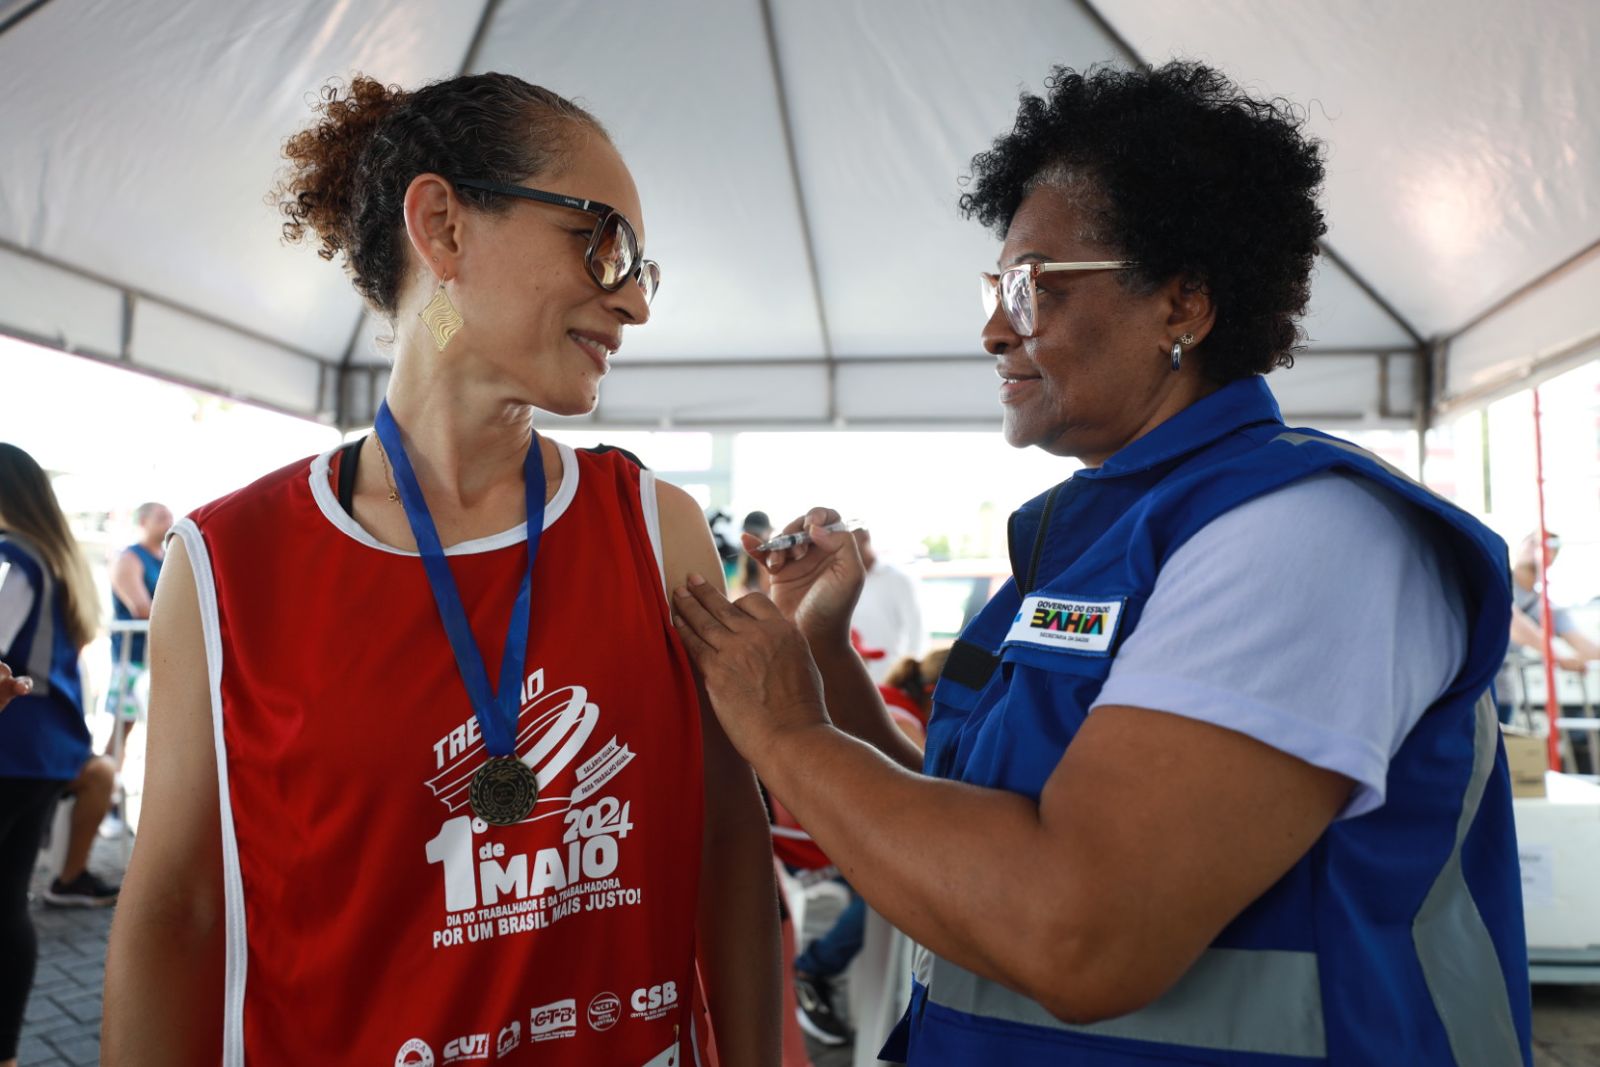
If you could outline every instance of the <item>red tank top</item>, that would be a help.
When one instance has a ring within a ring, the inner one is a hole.
[[[549,504],[537,566],[516,752],[536,771],[541,795],[528,820],[506,828],[475,821],[467,804],[468,780],[486,753],[418,557],[380,545],[340,508],[330,483],[330,456],[294,464],[196,512],[184,536],[195,562],[218,718],[229,948],[224,1064],[546,1064],[689,1065],[697,1062],[694,940],[702,825],[701,743],[696,688],[663,598],[653,480],[619,454],[562,450],[564,477]],[[447,551],[490,677],[497,678],[504,633],[527,554],[522,527]]]

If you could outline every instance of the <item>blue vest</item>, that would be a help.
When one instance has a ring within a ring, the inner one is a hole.
[[[134,553],[141,561],[143,569],[143,580],[147,593],[154,596],[163,560],[139,544],[129,545],[127,550]],[[144,665],[146,661],[146,634],[132,634],[131,646],[128,653],[128,663],[136,665]],[[113,614],[115,619],[127,621],[135,618],[130,609],[112,590]],[[122,645],[125,635],[121,633],[112,633],[111,638],[112,658],[114,663],[121,663]]]
[[[0,714],[0,777],[58,780],[74,779],[91,754],[91,738],[84,719],[82,685],[78,669],[79,651],[68,636],[62,591],[35,551],[13,535],[0,533],[0,562],[9,563],[27,576],[36,594],[26,620],[11,646],[0,650],[0,655],[14,674],[31,676],[35,687],[29,695],[12,700]]]
[[[1122,642],[1134,631],[1163,564],[1192,534],[1235,506],[1308,476],[1328,470],[1370,479],[1434,517],[1433,543],[1459,567],[1470,620],[1465,666],[1402,744],[1390,765],[1385,803],[1372,813],[1335,822],[1286,876],[1233,920],[1184,977],[1155,1003],[1126,1016],[1087,1026],[1062,1024],[1035,1002],[927,952],[919,953],[910,1007],[884,1053],[912,1064],[1058,1064],[1139,1067],[1160,1063],[1236,1065],[1375,1064],[1499,1066],[1531,1062],[1529,979],[1508,774],[1492,702],[1484,698],[1507,647],[1510,595],[1505,544],[1472,518],[1348,442],[1309,430],[1287,430],[1264,380],[1252,378],[1228,384],[1121,450],[1098,469],[1083,470],[1011,516],[1013,578],[964,631],[936,689],[925,757],[926,773],[1037,798],[1091,708]],[[1055,631],[1055,645],[1041,644],[1031,625]],[[1352,671],[1386,667],[1352,663]]]

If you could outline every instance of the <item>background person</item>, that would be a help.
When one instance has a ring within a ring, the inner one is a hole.
[[[907,656],[891,667],[883,682],[878,684],[878,689],[894,722],[918,748],[923,747],[928,719],[932,709],[934,689],[951,651],[946,647],[934,650],[921,657]]]
[[[262,479],[178,523],[155,597],[150,758],[142,828],[109,947],[103,1063],[215,1065],[223,1048],[261,1064],[439,1062],[515,1045],[515,1063],[695,1063],[706,1001],[722,1062],[772,1066],[779,1059],[777,912],[765,820],[753,777],[700,701],[695,677],[671,628],[663,583],[718,564],[696,503],[614,450],[574,451],[534,432],[533,412],[588,413],[626,327],[645,324],[660,268],[647,259],[641,201],[629,170],[597,119],[560,96],[512,76],[486,72],[405,91],[364,77],[324,91],[319,122],[288,140],[289,171],[278,190],[289,237],[314,236],[396,334],[394,365],[375,434]]]
[[[0,711],[10,702],[17,697],[28,695],[32,690],[32,680],[24,676],[14,676],[6,664],[0,661]]]
[[[732,514],[724,509],[715,509],[706,513],[706,518],[717,553],[721,562],[725,585],[732,589],[741,570],[741,559],[744,555],[739,546],[738,534],[734,527]]]
[[[925,637],[916,580],[906,572],[881,560],[873,547],[870,530],[864,528],[853,532],[867,570],[865,581],[852,618],[857,648],[874,682],[882,685],[891,669],[906,656],[920,656]]]
[[[6,669],[0,673],[0,822],[0,1067],[16,1067],[18,1038],[37,959],[37,941],[28,909],[28,886],[46,824],[60,795],[91,756],[90,736],[85,722],[79,656],[98,628],[97,599],[90,572],[43,470],[29,454],[9,443],[0,443],[0,658]]]
[[[140,538],[119,553],[110,570],[113,618],[118,621],[147,620],[165,552],[165,539],[173,524],[172,512],[161,503],[147,502],[137,507],[134,514]],[[115,632],[111,635],[112,671],[106,706],[117,724],[107,742],[105,754],[114,758],[119,772],[125,755],[128,738],[144,709],[141,705],[147,693],[147,635]]]
[[[738,553],[740,561],[738,585],[731,585],[729,589],[736,588],[741,592],[767,591],[769,584],[766,572],[756,561],[742,551]],[[773,532],[772,524],[766,512],[757,510],[747,514],[742,523],[742,534],[754,537],[759,541],[764,541],[770,538]]]
[[[1542,707],[1546,699],[1543,671],[1534,667],[1543,662],[1545,651],[1542,594],[1543,583],[1538,551],[1539,533],[1535,529],[1521,541],[1513,560],[1512,575],[1513,604],[1510,627],[1511,646],[1497,689],[1501,721],[1513,722],[1517,703],[1530,708],[1535,698]],[[1552,602],[1553,660],[1559,668],[1581,674],[1591,663],[1600,660],[1600,645],[1583,632],[1567,609]],[[1576,771],[1593,773],[1600,764],[1600,749],[1592,732],[1571,730],[1567,737]],[[1550,566],[1554,564],[1561,547],[1560,536],[1546,532]],[[1568,708],[1568,715],[1581,711],[1577,708]]]
[[[895,730],[849,642],[850,617],[865,571],[854,541],[825,531],[838,513],[818,508],[792,523],[817,539],[771,561],[774,595],[729,602],[704,581],[674,591],[680,626],[730,738],[872,906],[921,945],[911,1003],[884,1056],[914,1064],[1385,1063],[1531,1063],[1528,969],[1509,781],[1488,687],[1505,651],[1510,603],[1505,544],[1472,518],[1345,441],[1285,426],[1261,375],[1289,362],[1323,223],[1315,198],[1323,166],[1289,104],[1252,98],[1201,64],[1172,63],[1153,70],[1055,70],[1046,98],[1024,95],[1015,127],[977,160],[963,207],[1004,235],[998,273],[985,275],[985,348],[995,359],[1007,442],[1081,460],[1084,469],[1015,512],[1008,529],[1014,577],[965,628],[937,685],[925,756]]]
[[[115,904],[121,889],[88,870],[88,861],[100,827],[111,809],[117,773],[111,757],[96,754],[89,758],[62,791],[62,802],[71,797],[73,803],[71,815],[65,826],[67,839],[59,871],[42,893],[43,901],[52,907],[85,908],[109,907]]]
[[[837,980],[860,958],[873,916],[863,899],[841,878],[836,881],[850,892],[850,899],[830,928],[812,941],[793,963],[797,1018],[804,1032],[825,1045],[843,1045],[855,1035],[841,1007]],[[932,683],[942,669],[949,650],[939,649],[921,660],[907,656],[892,666],[878,691],[893,722],[919,750],[923,747],[926,722],[932,699]],[[902,983],[888,962],[898,951],[886,937],[867,974],[854,976],[849,986],[853,1020],[876,1019],[887,987],[896,991],[896,1011],[904,1001]],[[867,1034],[880,1044],[889,1031],[867,1030]],[[770,537],[770,532],[752,535],[758,542]]]
[[[1512,643],[1541,658],[1544,653],[1544,635],[1542,623],[1542,586],[1538,548],[1539,535],[1535,530],[1520,542],[1512,565],[1513,604],[1510,633]],[[1600,645],[1579,629],[1568,610],[1552,604],[1553,635],[1567,650],[1555,647],[1556,663],[1565,670],[1584,671],[1588,663],[1600,660]],[[1554,564],[1561,547],[1559,535],[1548,533],[1549,565]]]

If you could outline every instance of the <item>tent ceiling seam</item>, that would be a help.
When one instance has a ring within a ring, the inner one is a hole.
[[[43,7],[50,0],[32,0],[31,4],[27,3],[17,12],[0,22],[0,36],[14,28]]]
[[[471,40],[458,71],[458,76],[470,73],[476,67],[487,33],[500,4],[500,0],[485,0]]]
[[[1421,353],[1427,346],[1428,342],[1416,328],[1389,303],[1377,289],[1325,240],[1319,240],[1318,245],[1322,253],[1336,266],[1410,338],[1416,351]]]
[[[1494,301],[1462,325],[1444,336],[1444,343],[1449,343],[1514,305],[1600,254],[1600,239],[1597,239],[1534,278]]]
[[[1098,9],[1092,0],[1075,0],[1076,4],[1090,20],[1096,24],[1097,28],[1121,50],[1125,59],[1132,64],[1149,69],[1149,65],[1133,47]]]
[[[833,367],[834,353],[821,284],[815,244],[815,238],[798,162],[791,112],[788,101],[771,0],[761,0],[760,8],[787,159],[801,228],[805,258],[816,310],[824,359],[828,366],[827,407],[830,419],[837,416],[836,374]]]
[[[1319,249],[1345,274],[1410,338],[1416,351],[1420,353],[1426,346],[1426,340],[1377,290],[1325,241],[1318,241]],[[1092,0],[1074,0],[1084,12],[1134,64],[1150,70],[1151,65],[1098,9]]]

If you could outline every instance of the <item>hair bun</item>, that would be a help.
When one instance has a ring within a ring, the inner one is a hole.
[[[357,73],[343,92],[336,82],[323,87],[316,108],[322,119],[286,140],[283,153],[290,163],[274,194],[286,219],[281,230],[289,242],[301,242],[310,229],[322,243],[317,254],[330,261],[339,251],[349,254],[356,245],[356,175],[379,126],[405,104],[411,93]]]
[[[286,167],[271,194],[286,219],[281,231],[288,242],[300,242],[312,231],[320,241],[319,254],[327,260],[342,253],[351,281],[372,309],[392,317],[397,314],[411,250],[406,239],[404,216],[406,193],[419,174],[434,174],[451,181],[467,178],[504,183],[521,182],[559,167],[576,144],[578,128],[606,136],[597,119],[567,99],[513,75],[489,72],[441,80],[409,91],[357,74],[346,88],[332,82],[320,91],[315,122],[285,141]],[[470,190],[459,199],[470,210],[499,214],[509,209],[505,198]]]

